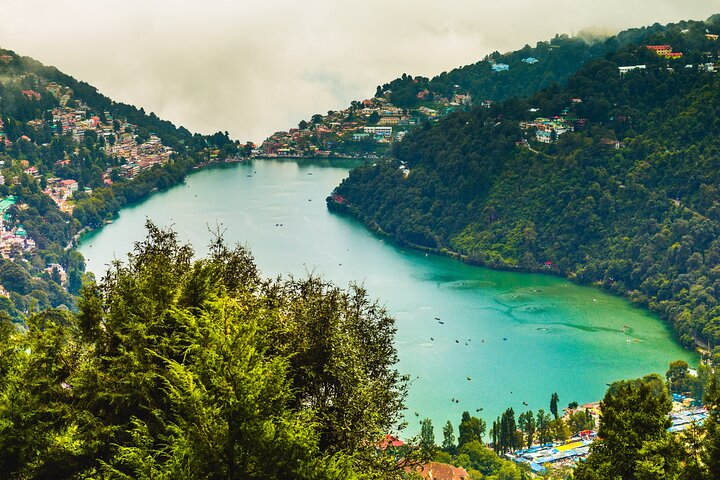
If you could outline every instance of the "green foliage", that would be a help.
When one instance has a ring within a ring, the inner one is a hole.
[[[127,263],[115,263],[100,284],[86,284],[78,315],[52,310],[30,317],[27,334],[12,330],[6,322],[0,325],[0,375],[0,470],[15,478],[129,478],[159,479],[224,478],[397,478],[400,474],[394,457],[379,452],[375,443],[399,423],[404,385],[394,368],[393,321],[356,286],[344,291],[315,278],[268,281],[259,277],[250,253],[243,248],[227,249],[220,239],[212,244],[209,257],[194,261],[191,247],[179,243],[175,233],[148,224],[148,239],[137,244]]]
[[[449,420],[443,428],[443,436],[442,449],[450,454],[454,454],[456,450],[457,446],[452,424]]]
[[[556,392],[551,395],[550,406],[550,411],[557,420],[558,417],[558,409],[559,397],[557,393]]]
[[[431,457],[436,448],[435,437],[431,420],[428,418],[426,418],[421,421],[421,426],[420,441],[419,445],[421,450]]]
[[[458,436],[458,446],[461,447],[466,443],[476,441],[482,443],[482,438],[486,430],[486,422],[482,419],[471,415],[466,410],[462,415],[461,421],[458,428],[459,435]]]
[[[629,479],[636,478],[671,478],[678,467],[669,456],[670,462],[662,460],[664,451],[677,449],[675,441],[666,430],[670,425],[668,415],[671,409],[671,399],[663,380],[657,375],[650,375],[640,379],[613,383],[609,388],[601,404],[602,412],[598,434],[599,438],[591,447],[591,454],[586,461],[579,465],[576,474],[576,479],[615,478]],[[651,471],[661,471],[667,477],[656,477],[648,476]]]
[[[573,435],[585,430],[595,430],[595,423],[593,418],[591,414],[588,410],[577,410],[570,415],[567,420],[567,424],[570,430]]]
[[[703,32],[718,29],[713,20],[646,29],[607,44],[613,47],[602,59],[590,61],[572,75],[564,86],[554,85],[525,98],[514,98],[490,107],[454,113],[434,124],[417,128],[393,149],[394,158],[355,168],[335,191],[346,200],[344,206],[328,205],[356,215],[369,225],[407,245],[458,254],[471,263],[504,268],[555,273],[623,295],[655,311],[670,322],[684,346],[700,341],[713,346],[720,344],[720,314],[717,261],[720,257],[720,210],[718,154],[720,150],[720,127],[715,114],[720,105],[720,76],[697,67],[700,60],[711,62],[717,58]],[[519,124],[539,116],[565,118],[576,130],[561,135],[556,144],[536,144],[532,131],[522,132]],[[671,42],[686,55],[669,69],[667,61],[646,50],[644,43]],[[620,75],[617,66],[643,64],[648,68]],[[398,168],[401,161],[411,171],[406,177]],[[516,143],[527,136],[531,149]]]
[[[484,479],[482,478],[503,479],[514,479],[521,480],[529,477],[526,471],[520,466],[513,462],[501,459],[496,453],[486,447],[481,442],[473,441],[463,445],[458,451],[457,464],[465,468],[471,474],[471,478]]]
[[[526,440],[526,444],[528,448],[532,446],[535,440],[535,436],[537,427],[536,421],[532,411],[526,411],[528,412],[521,413],[518,418],[518,426],[520,430],[525,436]]]
[[[692,424],[683,432],[671,434],[665,430],[669,423],[668,414],[671,405],[668,391],[659,375],[651,375],[637,380],[618,382],[610,386],[601,405],[602,412],[598,440],[592,445],[590,456],[578,465],[574,476],[577,480],[614,478],[621,479],[654,479],[709,480],[717,478],[720,473],[718,439],[718,405],[720,400],[716,373],[708,376],[705,400],[709,415],[704,425]],[[682,367],[676,361],[671,366]]]
[[[492,432],[493,444],[494,449],[498,454],[503,454],[509,451],[513,451],[522,447],[524,442],[523,437],[523,432],[519,430],[515,418],[515,414],[513,408],[508,408],[493,424]]]
[[[709,408],[709,417],[706,421],[706,440],[704,443],[705,448],[703,457],[704,463],[707,467],[708,478],[720,478],[720,388],[717,377],[713,376],[710,381],[706,394],[705,401]]]
[[[689,366],[687,362],[681,360],[670,362],[669,368],[666,373],[666,378],[670,391],[676,393],[682,393],[686,392],[690,389],[691,381],[689,373]]]
[[[536,422],[538,434],[538,440],[541,444],[545,444],[552,441],[553,437],[550,428],[550,422],[552,421],[552,417],[543,410],[545,409],[539,409],[537,415]]]

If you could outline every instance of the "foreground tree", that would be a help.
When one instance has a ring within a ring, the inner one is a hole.
[[[178,242],[176,234],[148,224],[148,239],[137,244],[126,264],[115,263],[100,283],[85,285],[78,315],[51,311],[32,316],[26,334],[0,328],[9,356],[0,357],[0,470],[12,478],[258,479],[263,478],[397,478],[400,474],[394,457],[377,453],[376,442],[399,422],[404,392],[403,380],[394,369],[393,322],[377,304],[369,301],[361,288],[353,286],[346,292],[316,278],[267,281],[259,277],[251,255],[243,248],[228,249],[218,238],[207,257],[193,262],[193,249]]]
[[[436,448],[434,430],[432,422],[429,418],[426,418],[421,421],[420,448],[428,457],[432,457]]]
[[[720,478],[720,387],[716,376],[712,376],[707,389],[705,400],[709,410],[709,416],[706,422],[706,428],[705,451],[704,462],[708,470],[707,478]]]
[[[452,424],[449,420],[443,428],[443,438],[442,449],[450,454],[454,454],[457,448],[456,441]]]
[[[486,424],[484,420],[470,415],[466,410],[462,415],[461,421],[458,428],[459,434],[458,439],[458,443],[460,447],[466,443],[476,441],[482,443],[482,438],[486,430]]]
[[[668,415],[673,405],[663,379],[654,373],[641,379],[613,383],[609,388],[601,405],[602,410],[598,435],[600,439],[591,446],[591,453],[586,462],[581,462],[577,468],[575,478],[581,480],[598,479],[676,478],[679,471],[679,461],[681,448],[676,439],[667,432],[670,422]]]

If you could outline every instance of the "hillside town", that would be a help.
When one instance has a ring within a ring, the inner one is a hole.
[[[472,103],[472,97],[466,93],[457,93],[451,96],[435,95],[425,89],[417,93],[418,106],[414,108],[399,108],[390,102],[391,91],[385,91],[382,96],[378,96],[358,102],[353,102],[351,106],[339,111],[331,111],[326,115],[314,115],[310,121],[301,121],[298,128],[277,132],[269,137],[253,153],[259,156],[278,157],[374,157],[385,151],[391,144],[402,140],[408,132],[418,125],[426,121],[433,122],[450,113],[470,107]],[[461,90],[459,84],[456,89]]]
[[[48,99],[44,95],[52,96],[55,106],[24,122],[23,135],[9,135],[8,130],[12,125],[6,117],[0,116],[0,153],[9,152],[13,157],[0,155],[0,185],[16,186],[34,184],[57,205],[60,211],[72,216],[78,194],[92,195],[93,191],[79,176],[66,176],[78,171],[76,166],[88,152],[83,149],[86,139],[104,145],[99,149],[107,159],[105,170],[100,171],[94,185],[109,186],[119,179],[133,179],[143,172],[168,163],[175,151],[162,143],[157,135],[145,132],[123,118],[116,118],[108,111],[95,111],[75,96],[71,88],[33,75],[26,75],[10,80],[21,84],[34,83],[37,87],[20,89],[21,96],[32,105],[46,105]],[[16,218],[16,212],[26,210],[28,205],[17,200],[12,194],[0,199],[0,255],[5,259],[32,258],[37,249],[37,242]],[[46,165],[23,159],[23,152],[40,147],[50,148],[49,139],[73,139],[75,148],[65,152],[65,157],[55,161],[50,169]],[[47,273],[55,272],[62,285],[67,281],[67,274],[58,262],[50,262],[44,267]],[[0,65],[7,65],[17,60],[11,55],[1,55]],[[44,140],[37,142],[36,135]]]
[[[424,122],[436,122],[447,114],[476,105],[487,108],[493,105],[493,100],[476,101],[459,85],[455,85],[457,93],[451,96],[436,94],[425,89],[417,93],[417,106],[413,108],[399,108],[391,103],[392,90],[387,90],[378,96],[358,102],[353,102],[350,107],[339,111],[330,111],[325,115],[315,114],[310,121],[301,121],[297,128],[276,132],[253,150],[253,155],[271,157],[320,157],[371,158],[381,156],[391,144],[401,141],[413,128]],[[529,140],[542,144],[554,144],[562,134],[587,127],[588,119],[574,116],[572,107],[582,103],[582,98],[573,98],[572,103],[557,116],[550,118],[538,117],[533,120],[521,122],[520,127],[528,134],[519,142],[525,145]],[[645,45],[646,49],[671,62],[683,58],[683,53],[674,51],[672,45]],[[682,68],[694,68],[702,71],[715,72],[720,68],[717,64],[717,55],[708,52],[706,60],[696,65],[686,65]],[[496,61],[491,55],[485,59],[493,72],[500,75],[510,70],[510,65]],[[646,65],[619,66],[619,74],[623,75],[633,70],[646,69]],[[521,59],[522,64],[535,65],[540,61],[532,56]],[[619,148],[620,143],[609,139],[606,144]],[[707,39],[716,40],[716,35],[706,34]],[[530,108],[529,114],[539,112],[539,108]],[[672,62],[667,68],[674,68]]]

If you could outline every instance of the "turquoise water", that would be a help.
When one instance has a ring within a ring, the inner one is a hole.
[[[401,248],[372,234],[355,220],[328,212],[323,199],[346,176],[351,164],[262,160],[194,173],[182,184],[123,211],[114,223],[85,237],[79,249],[86,258],[89,270],[100,276],[113,258],[123,258],[135,241],[143,238],[146,217],[163,226],[172,225],[183,239],[192,242],[199,256],[204,254],[216,224],[225,230],[225,240],[249,245],[264,275],[318,273],[338,284],[363,283],[372,297],[380,299],[397,321],[396,343],[400,358],[399,369],[413,378],[408,401],[409,434],[417,432],[420,417],[431,417],[438,433],[448,419],[456,426],[464,409],[484,417],[488,424],[508,406],[516,411],[548,409],[551,393],[558,391],[562,406],[572,401],[585,402],[600,400],[609,382],[655,372],[664,373],[670,360],[683,359],[695,363],[696,357],[675,344],[667,327],[653,315],[616,297],[551,276],[502,272],[469,266],[454,260]]]

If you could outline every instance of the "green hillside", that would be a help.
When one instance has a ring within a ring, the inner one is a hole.
[[[29,312],[52,307],[75,308],[75,301],[71,295],[79,292],[84,272],[83,258],[71,248],[79,232],[102,225],[125,205],[145,198],[152,192],[178,183],[196,165],[247,153],[221,132],[211,136],[193,135],[187,130],[129,105],[115,102],[99,93],[95,88],[27,57],[0,48],[0,198],[5,204],[0,242],[0,308],[20,323]]]
[[[502,268],[551,272],[606,288],[652,308],[672,323],[684,345],[708,342],[710,347],[720,344],[719,269],[720,200],[718,196],[720,81],[717,70],[719,42],[711,33],[720,31],[717,17],[704,22],[686,22],[654,31],[643,44],[625,46],[585,65],[562,88],[554,85],[529,97],[511,99],[494,106],[451,115],[436,125],[426,125],[395,146],[393,159],[357,168],[328,201],[331,208],[352,212],[376,228],[407,244],[460,254],[472,262]],[[684,56],[670,60],[645,46],[667,44]]]

